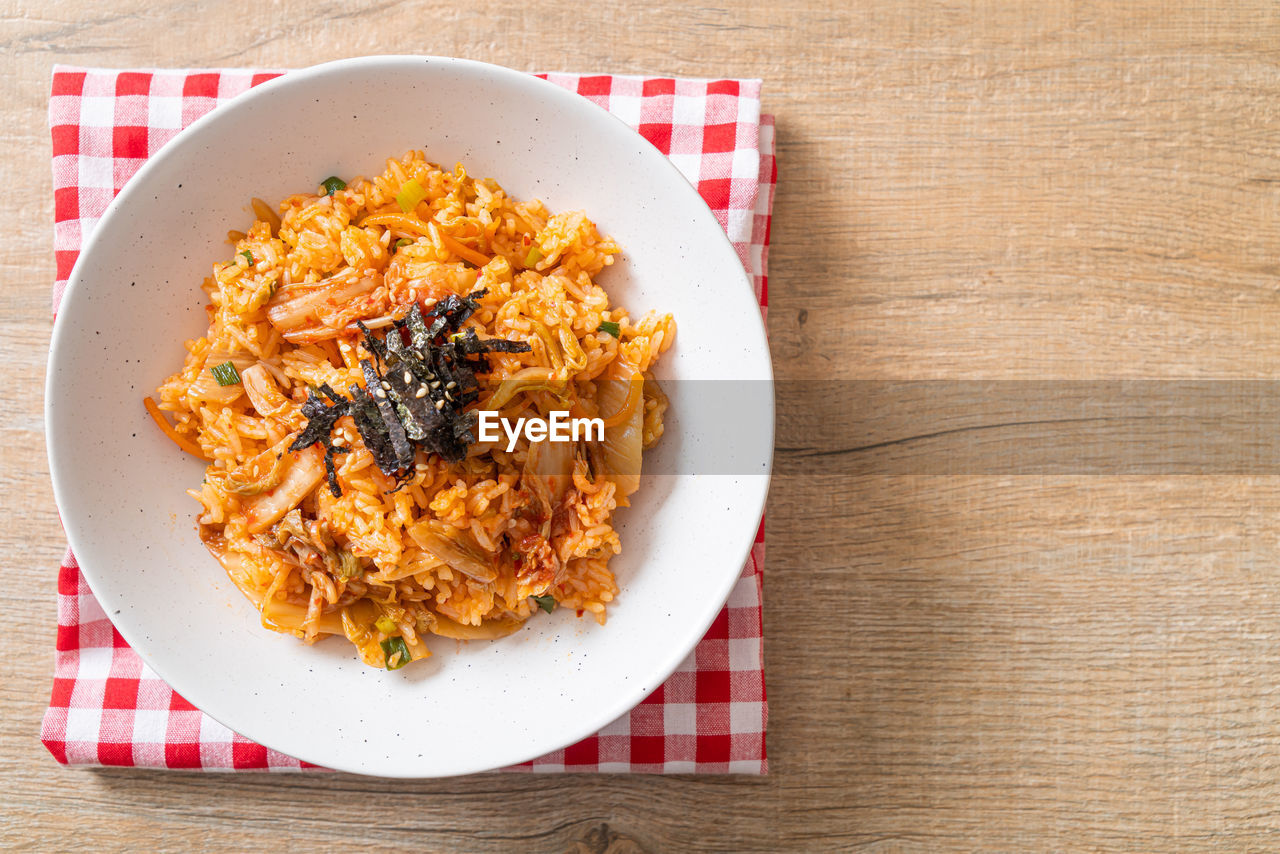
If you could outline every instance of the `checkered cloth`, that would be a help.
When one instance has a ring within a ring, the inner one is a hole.
[[[42,740],[63,764],[250,770],[291,770],[316,767],[260,746],[231,731],[186,702],[146,667],[111,624],[68,551],[59,572],[57,655],[51,702],[43,721]],[[762,661],[761,572],[764,556],[763,521],[748,560],[726,606],[694,651],[662,686],[627,714],[581,742],[507,770],[762,774],[767,770],[764,735],[767,716]],[[55,68],[49,114],[53,143],[56,279],[53,298],[55,312],[81,246],[112,199],[144,161],[192,121],[277,73],[240,70],[191,71]],[[772,117],[760,115],[759,80],[703,80],[552,73],[543,76],[552,83],[578,93],[627,122],[671,159],[700,192],[731,239],[752,280],[763,313],[767,302],[766,273],[770,218],[775,182]]]

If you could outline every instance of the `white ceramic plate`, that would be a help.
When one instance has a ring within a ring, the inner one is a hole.
[[[660,379],[770,380],[771,370],[763,326],[747,279],[729,242],[698,194],[655,148],[587,100],[523,73],[475,62],[427,57],[375,57],[340,61],[292,73],[255,89],[194,124],[148,161],[113,203],[82,251],[55,324],[46,393],[46,418],[54,491],[68,537],[90,586],[126,640],[176,691],[229,728],[286,754],[336,769],[389,776],[422,777],[470,773],[524,761],[584,738],[627,711],[663,681],[696,644],[726,599],[749,550],[767,492],[772,418],[757,475],[697,474],[699,455],[735,429],[728,412],[681,419],[681,382],[668,384],[676,391],[666,437],[645,461],[682,474],[648,477],[632,508],[616,514],[624,553],[612,562],[621,590],[604,627],[562,611],[532,620],[518,635],[496,642],[433,641],[433,658],[396,672],[360,665],[350,645],[334,640],[309,646],[261,627],[254,610],[196,540],[193,500],[183,492],[201,481],[202,465],[171,445],[151,423],[140,401],[183,361],[182,342],[206,327],[200,282],[226,253],[225,232],[251,222],[246,200],[307,191],[328,175],[378,174],[386,157],[419,147],[443,165],[462,161],[472,175],[494,177],[517,198],[540,197],[554,210],[583,209],[624,247],[624,256],[600,281],[635,317],[652,308],[674,313],[679,326],[677,343],[660,364]]]

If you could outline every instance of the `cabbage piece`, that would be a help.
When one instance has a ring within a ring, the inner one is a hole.
[[[548,368],[535,366],[520,369],[499,383],[498,387],[482,405],[482,409],[499,410],[509,402],[518,392],[547,391],[560,399],[564,399],[568,383],[562,380],[555,379]]]
[[[279,417],[285,419],[297,406],[282,394],[275,380],[266,366],[260,362],[239,371],[244,391],[256,411],[264,418]]]
[[[409,534],[422,549],[464,575],[483,583],[491,582],[498,576],[492,558],[466,532],[434,519],[428,519],[417,523],[408,529]]]
[[[254,579],[250,568],[245,565],[242,554],[229,550],[227,542],[220,530],[203,524],[199,528],[199,537],[212,556],[222,565],[228,576],[240,590],[256,607],[260,607],[263,593]]]
[[[222,386],[211,370],[228,362],[233,364],[238,374],[256,364],[257,360],[252,354],[234,351],[220,346],[211,349],[206,358],[198,379],[189,387],[188,395],[194,399],[222,404],[228,404],[240,396],[244,390],[242,383],[235,383]]]
[[[539,486],[547,489],[550,503],[553,507],[559,502],[571,484],[577,444],[573,442],[552,441],[548,438],[530,444],[528,455],[522,474],[522,479],[537,481]]]
[[[258,495],[279,485],[283,477],[285,448],[283,442],[278,445],[263,452],[239,466],[227,472],[220,483],[228,492],[243,497],[250,497]]]
[[[249,533],[261,533],[299,504],[325,477],[324,454],[318,447],[314,446],[301,451],[282,455],[283,474],[280,482],[277,486],[254,497],[247,505],[245,514]]]
[[[601,453],[606,475],[616,486],[616,495],[624,498],[639,489],[642,460],[644,411],[643,405],[636,405],[622,423],[605,427]],[[639,372],[625,361],[617,361],[612,366],[609,379],[598,384],[596,399],[601,415],[606,417],[621,410],[628,400],[631,382],[640,382]]]
[[[508,636],[519,630],[524,624],[524,619],[510,615],[494,619],[486,619],[478,626],[466,625],[439,614],[433,614],[434,619],[428,629],[437,635],[458,640],[492,640]]]
[[[283,289],[268,303],[267,314],[271,323],[288,337],[295,331],[302,331],[302,327],[316,317],[317,310],[326,308],[333,309],[347,305],[357,298],[374,290],[378,282],[372,277],[356,279],[353,275],[340,278],[336,277],[323,287],[308,289],[304,291],[299,287],[288,287]]]
[[[356,648],[362,661],[371,667],[380,668],[385,666],[386,658],[378,637],[375,624],[381,613],[375,604],[367,599],[361,599],[341,609],[342,632]]]
[[[327,522],[321,519],[304,520],[299,509],[295,508],[287,513],[268,533],[255,536],[259,543],[286,560],[303,568],[312,568],[321,563],[332,575],[345,581],[360,575],[365,571],[362,563],[352,552],[338,546]]]
[[[261,619],[264,626],[277,631],[295,633],[305,631],[305,621],[308,611],[307,607],[270,597],[264,600],[261,607]],[[315,631],[322,634],[343,634],[343,627],[339,612],[322,612],[314,624]]]

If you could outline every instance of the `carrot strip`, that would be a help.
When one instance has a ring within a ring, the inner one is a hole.
[[[177,432],[164,416],[155,401],[149,397],[144,397],[144,406],[162,432],[183,450],[203,460],[207,460],[202,450]]]
[[[479,267],[484,267],[490,262],[490,258],[463,244],[441,230],[439,234],[442,242],[451,252]]]
[[[433,237],[431,226],[415,216],[399,213],[388,212],[371,214],[360,221],[360,227],[379,225],[429,237]],[[479,267],[487,265],[491,259],[477,251],[463,244],[437,227],[436,229],[439,239],[450,252]]]
[[[395,228],[429,237],[430,233],[427,225],[415,216],[406,215],[402,213],[385,212],[372,214],[364,218],[359,224],[361,228],[373,225],[378,225]]]

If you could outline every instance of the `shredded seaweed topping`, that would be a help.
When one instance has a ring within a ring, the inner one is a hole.
[[[317,388],[309,388],[307,401],[302,405],[301,412],[309,419],[306,427],[290,446],[289,451],[300,451],[319,442],[325,450],[324,461],[327,482],[332,493],[336,498],[342,494],[337,481],[334,460],[335,454],[347,450],[332,443],[331,433],[338,419],[350,412],[351,402],[341,397],[326,383]],[[332,403],[328,405],[317,392],[323,393]]]
[[[289,448],[295,452],[319,443],[325,448],[325,466],[329,488],[336,497],[341,495],[334,464],[334,456],[350,449],[333,441],[332,432],[338,420],[349,414],[381,472],[402,484],[412,475],[416,449],[436,454],[449,462],[462,461],[473,438],[477,415],[465,409],[479,398],[478,372],[488,371],[485,354],[529,352],[530,346],[524,342],[479,338],[474,328],[460,329],[479,307],[477,300],[487,292],[482,289],[465,296],[448,295],[424,315],[416,303],[379,338],[359,322],[365,345],[374,358],[360,360],[366,386],[350,386],[348,399],[326,385],[311,389],[301,411],[309,423]]]

